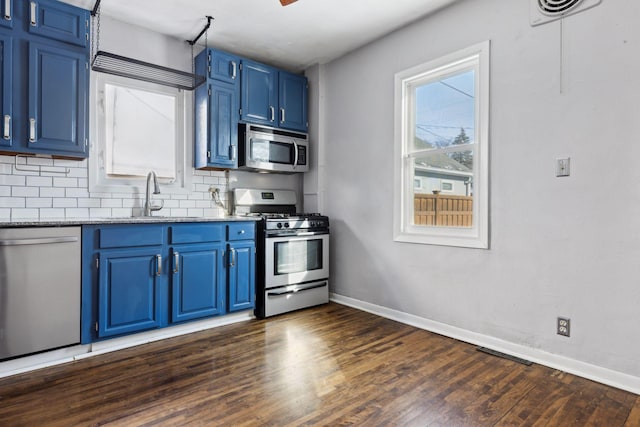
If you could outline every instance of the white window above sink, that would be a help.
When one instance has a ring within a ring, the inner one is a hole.
[[[164,193],[188,193],[191,189],[192,163],[192,126],[185,125],[192,122],[192,94],[188,91],[102,73],[92,73],[91,102],[92,106],[91,149],[89,160],[89,191],[96,192],[144,193],[148,171],[155,170]]]

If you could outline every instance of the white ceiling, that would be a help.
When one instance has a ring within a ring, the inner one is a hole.
[[[283,8],[277,0],[101,0],[101,12],[117,20],[147,28],[160,33],[186,40],[194,39],[206,23],[206,15],[212,16],[214,20],[208,34],[209,46],[216,47],[293,71],[301,71],[314,64],[327,62],[458,0],[300,0]],[[95,0],[62,0],[92,10]]]

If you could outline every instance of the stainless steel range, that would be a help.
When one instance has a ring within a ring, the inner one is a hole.
[[[258,222],[256,292],[256,316],[262,318],[329,302],[329,218],[316,213],[295,214],[296,197],[295,192],[288,190],[270,190],[234,189],[235,209],[237,215],[258,215],[263,219]]]

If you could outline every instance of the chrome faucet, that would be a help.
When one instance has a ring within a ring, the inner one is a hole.
[[[151,179],[153,179],[153,183],[154,187],[153,194],[160,194],[160,189],[158,183],[157,177],[155,171],[150,171],[147,176],[146,187],[146,191],[144,211],[144,216],[152,216],[152,211],[156,211],[162,209],[164,202],[161,200],[160,206],[155,206],[151,204],[151,193],[150,189]]]

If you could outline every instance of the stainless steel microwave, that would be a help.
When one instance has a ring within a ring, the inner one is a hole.
[[[239,169],[269,172],[289,173],[306,172],[309,168],[309,159],[308,134],[295,132],[252,124],[240,123],[239,128]]]

